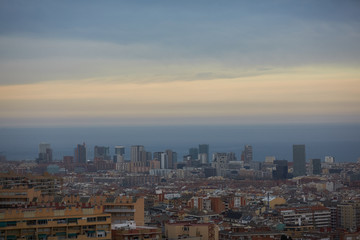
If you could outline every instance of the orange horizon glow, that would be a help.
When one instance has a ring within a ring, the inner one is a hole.
[[[38,124],[51,125],[51,119],[55,125],[59,123],[55,120],[67,118],[70,125],[72,119],[86,123],[88,118],[101,119],[112,119],[113,123],[120,122],[124,119],[135,119],[146,124],[148,119],[171,119],[169,121],[185,118],[238,118],[241,124],[242,117],[254,122],[265,123],[276,116],[293,121],[309,116],[309,121],[316,115],[317,122],[329,122],[328,116],[349,116],[355,116],[355,122],[360,112],[360,75],[356,70],[326,69],[322,71],[309,69],[295,69],[291,72],[239,78],[185,81],[134,83],[114,81],[88,80],[64,81],[53,81],[28,84],[0,86],[0,114],[3,119],[9,119],[2,126],[10,125],[10,119],[25,119],[21,124],[26,124],[26,119],[38,120]],[[178,124],[184,123],[181,119]]]

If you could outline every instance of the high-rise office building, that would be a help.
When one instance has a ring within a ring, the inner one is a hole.
[[[173,169],[176,168],[177,158],[177,153],[172,151],[173,150],[168,149],[164,152],[167,154],[168,158],[168,167],[169,169]]]
[[[306,173],[306,169],[305,150],[305,145],[301,144],[303,145],[293,145],[293,173],[294,177],[300,176],[304,176]]]
[[[250,164],[251,161],[252,163],[253,157],[253,150],[251,145],[245,145],[244,147],[244,151],[243,149],[241,159],[244,163],[245,164]]]
[[[288,161],[286,160],[274,160],[273,163],[276,167],[272,174],[273,175],[273,179],[278,180],[282,179],[286,179],[288,175]]]
[[[146,161],[149,161],[153,159],[152,156],[152,152],[150,152],[146,151],[145,155],[146,155],[145,159],[146,157]]]
[[[209,163],[209,144],[199,144],[199,154],[206,154],[206,162]]]
[[[140,145],[133,145],[135,146],[131,146],[131,162],[145,162],[146,160],[146,152],[144,146]]]
[[[216,175],[219,176],[225,177],[226,173],[226,169],[228,169],[228,165],[229,163],[228,158],[228,154],[226,153],[215,153],[213,154],[212,167],[216,169]]]
[[[50,146],[50,144],[46,143],[40,143],[39,145],[39,149],[38,160],[37,158],[38,163],[47,163],[52,162],[52,150]]]
[[[46,153],[46,150],[51,148],[49,143],[40,143],[39,146],[39,154],[42,153]]]
[[[310,162],[309,166],[309,170],[310,174],[315,175],[320,175],[321,173],[321,160],[319,159],[311,159]]]
[[[199,163],[207,165],[208,164],[207,159],[207,154],[205,153],[200,153],[202,154],[198,154]]]
[[[115,146],[115,152],[114,159],[113,159],[115,163],[120,162],[118,163],[123,162],[124,162],[125,158],[124,160],[125,154],[125,147],[123,146]]]
[[[101,160],[99,159],[104,160],[110,160],[110,152],[109,147],[99,146],[95,146],[94,149],[94,159]]]
[[[160,168],[163,169],[168,169],[168,155],[166,153],[162,152],[160,156]]]
[[[230,152],[226,154],[228,154],[228,160],[231,161],[236,161],[237,160],[236,156],[234,152]]]
[[[115,146],[115,155],[125,155],[125,147],[123,146]]]
[[[177,152],[172,152],[172,169],[176,169],[177,168],[178,156]]]
[[[86,163],[86,147],[85,143],[81,144],[78,144],[76,148],[75,149],[75,163]]]
[[[153,155],[153,159],[157,159],[159,162],[161,159],[161,154],[164,152],[154,152]]]
[[[190,156],[192,160],[194,160],[198,159],[198,156],[199,152],[198,148],[190,148],[189,151],[189,156]]]
[[[154,152],[153,155],[153,159],[155,159],[159,161],[160,163],[160,168],[163,169],[173,169],[174,167],[174,163],[176,166],[177,158],[177,154],[171,150],[170,151],[169,149],[164,152]]]

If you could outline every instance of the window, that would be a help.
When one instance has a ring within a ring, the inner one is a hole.
[[[17,222],[15,221],[9,221],[8,223],[7,221],[7,226],[16,226],[17,224]]]
[[[38,237],[39,240],[46,240],[47,239],[47,235],[45,234],[39,234]]]
[[[40,225],[48,224],[47,223],[47,219],[41,219],[43,220],[39,220],[36,222]]]
[[[89,225],[88,228],[91,229],[96,229],[96,225]]]
[[[63,224],[66,223],[66,219],[57,219],[57,223],[59,224]]]
[[[69,233],[68,236],[69,239],[72,239],[77,238],[77,233]]]
[[[99,231],[97,231],[97,237],[106,237],[106,232],[101,230]]]
[[[68,223],[77,223],[77,218],[68,218]]]
[[[97,220],[100,221],[106,221],[106,217],[97,217]]]
[[[97,225],[97,229],[109,230],[110,229],[108,224],[105,224],[101,225]]]
[[[36,225],[36,220],[28,220],[27,223],[27,225]]]
[[[86,234],[87,237],[96,237],[95,232],[96,231],[87,231]]]
[[[56,233],[57,239],[59,240],[66,239],[66,232],[58,232],[60,233]]]
[[[91,218],[87,218],[87,222],[96,222],[96,217],[89,217]]]

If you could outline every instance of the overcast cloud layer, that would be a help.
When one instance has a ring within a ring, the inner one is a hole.
[[[293,122],[360,122],[360,1],[30,1],[4,1],[0,0],[0,126],[46,125],[99,124],[195,123],[206,123]],[[72,92],[75,88],[81,97]],[[138,87],[144,84],[148,87]]]

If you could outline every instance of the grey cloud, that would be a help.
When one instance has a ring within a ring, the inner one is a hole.
[[[169,80],[176,79],[211,79],[219,77],[228,78],[250,74],[243,69],[257,69],[255,75],[267,68],[284,68],[294,66],[315,65],[343,65],[358,66],[360,62],[360,9],[357,1],[348,1],[340,3],[336,1],[303,1],[295,3],[284,1],[269,2],[259,1],[229,1],[225,4],[214,1],[199,2],[187,1],[176,2],[156,1],[152,4],[142,1],[138,3],[131,1],[111,1],[107,3],[77,1],[49,2],[37,1],[19,6],[11,1],[3,1],[0,10],[0,69],[2,73],[0,84],[5,84],[63,79],[88,78],[107,76],[131,79],[138,76],[156,80],[157,75],[162,82],[166,76]],[[181,72],[184,67],[190,68],[185,72]],[[224,71],[213,70],[214,66]],[[137,81],[148,81],[142,78]]]

